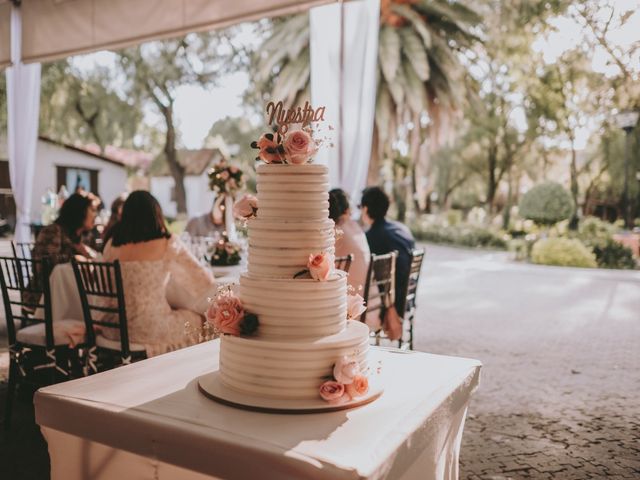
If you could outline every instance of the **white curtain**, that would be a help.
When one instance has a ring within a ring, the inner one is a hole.
[[[40,77],[41,71],[40,64],[23,65],[21,61],[21,17],[19,8],[14,6],[11,17],[11,55],[13,66],[6,70],[8,113],[8,150],[10,179],[15,202],[17,216],[16,220],[15,237],[15,242],[28,242],[30,238],[31,204],[38,130],[40,90]]]
[[[329,166],[332,187],[339,187],[346,191],[353,199],[358,198],[361,191],[365,186],[371,150],[375,106],[379,19],[379,0],[363,0],[337,4],[313,8],[310,13],[311,47],[311,94],[313,107],[326,106],[325,121],[334,128],[334,148],[321,148],[316,157],[316,161]]]

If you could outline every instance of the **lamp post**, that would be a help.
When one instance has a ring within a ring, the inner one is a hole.
[[[630,217],[630,209],[628,181],[629,177],[630,146],[631,140],[631,133],[637,124],[640,113],[638,111],[628,110],[619,112],[616,116],[616,121],[619,127],[625,131],[625,147],[624,170],[623,204],[623,212],[625,228],[630,230],[632,227],[632,220]]]

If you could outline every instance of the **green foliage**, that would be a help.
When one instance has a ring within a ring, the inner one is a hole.
[[[469,247],[477,247],[503,249],[507,249],[507,243],[503,237],[497,233],[491,230],[486,228],[462,224],[449,226],[430,225],[414,226],[412,230],[414,237],[418,240],[441,244],[446,244]]]
[[[531,255],[531,259],[533,263],[544,265],[563,266],[591,268],[598,267],[594,253],[581,242],[577,239],[559,238],[546,238],[535,243],[532,249]]]
[[[586,217],[581,221],[577,236],[584,244],[592,248],[599,247],[604,247],[612,238],[617,229],[613,224],[603,221],[596,217]]]
[[[599,267],[611,269],[636,269],[636,262],[634,258],[631,249],[609,238],[603,245],[596,245],[593,249]]]
[[[552,225],[562,220],[568,219],[574,212],[574,204],[571,196],[559,183],[548,181],[535,186],[528,191],[522,198],[520,202],[519,209],[520,215],[525,218],[530,219],[542,225]]]

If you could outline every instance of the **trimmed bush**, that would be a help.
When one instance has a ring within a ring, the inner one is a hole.
[[[555,182],[548,181],[535,186],[528,191],[522,198],[519,205],[519,212],[521,216],[542,225],[552,225],[558,222],[569,218],[573,213],[575,208],[571,194],[559,184]]]
[[[636,263],[631,249],[609,238],[603,245],[596,245],[593,249],[599,267],[613,269],[636,269]]]
[[[592,248],[598,247],[603,247],[609,243],[617,229],[613,224],[603,221],[595,217],[585,217],[580,223],[577,237],[586,245]]]
[[[462,225],[448,226],[426,225],[412,228],[414,237],[418,240],[441,244],[446,244],[469,247],[480,247],[502,249],[507,249],[507,242],[497,233],[491,230],[485,228],[461,224]]]
[[[597,267],[595,255],[583,244],[577,239],[557,238],[548,238],[540,240],[534,244],[531,254],[531,258],[533,263],[545,265],[564,266],[592,268]]]

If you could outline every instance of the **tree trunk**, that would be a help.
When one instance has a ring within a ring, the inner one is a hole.
[[[486,202],[488,209],[489,216],[493,214],[494,202],[497,189],[496,169],[497,165],[497,145],[491,145],[488,151],[488,176],[487,189]]]
[[[574,211],[571,217],[569,224],[569,228],[572,230],[577,230],[579,221],[578,212],[579,205],[578,200],[579,191],[578,180],[577,164],[576,157],[576,151],[574,145],[574,140],[572,135],[571,138],[571,162],[570,166],[571,184],[571,193],[574,203]]]
[[[178,216],[187,214],[186,195],[184,184],[185,169],[178,161],[177,151],[175,143],[176,139],[175,128],[173,121],[173,109],[171,105],[163,109],[167,129],[164,149],[170,172],[174,180],[175,186],[175,198]]]
[[[377,185],[379,181],[379,176],[381,151],[379,141],[379,135],[377,126],[374,124],[372,139],[372,144],[370,161],[368,166],[367,185],[369,186],[373,185]]]

